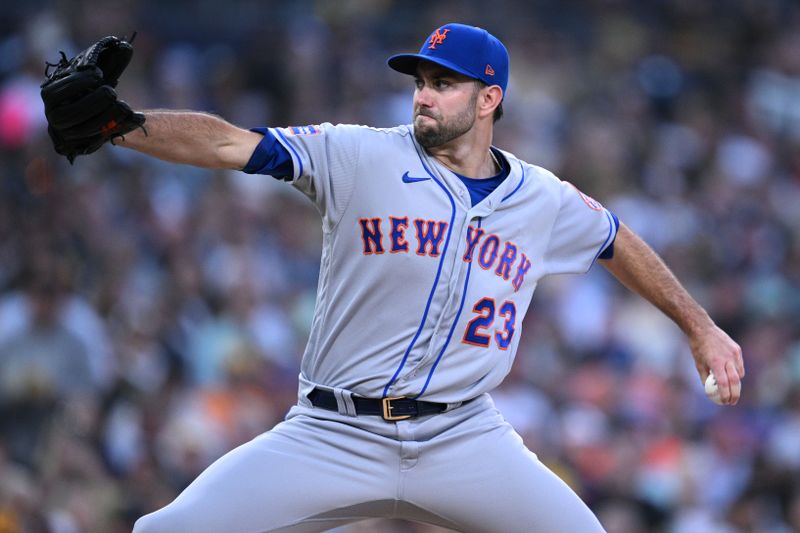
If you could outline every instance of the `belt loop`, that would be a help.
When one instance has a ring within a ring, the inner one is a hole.
[[[339,414],[352,417],[356,417],[357,415],[355,405],[352,399],[352,393],[340,388],[333,388],[333,392],[337,402],[337,406]]]
[[[454,402],[452,403],[448,403],[447,406],[443,412],[447,412],[451,410],[455,409],[461,406],[465,402]]]

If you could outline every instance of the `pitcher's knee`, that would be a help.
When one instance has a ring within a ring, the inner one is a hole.
[[[135,522],[132,533],[151,533],[157,531],[154,526],[154,522],[151,518],[152,515],[146,515],[141,517]]]
[[[140,517],[135,523],[132,533],[176,533],[184,530],[179,528],[170,520],[168,515],[163,509]]]
[[[175,501],[161,509],[141,517],[136,522],[132,533],[194,533],[214,531],[222,531],[217,524],[212,521],[195,507],[182,505],[180,501]]]

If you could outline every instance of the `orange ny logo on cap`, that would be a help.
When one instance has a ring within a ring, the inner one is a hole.
[[[436,45],[442,44],[446,38],[447,34],[451,29],[446,29],[442,32],[439,31],[442,29],[437,29],[431,37],[429,41],[430,46],[427,48],[431,49],[435,49]]]

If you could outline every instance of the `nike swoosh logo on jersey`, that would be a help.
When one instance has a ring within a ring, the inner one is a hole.
[[[402,181],[405,183],[412,183],[429,180],[432,178],[428,177],[411,177],[408,172],[405,172],[402,177]]]

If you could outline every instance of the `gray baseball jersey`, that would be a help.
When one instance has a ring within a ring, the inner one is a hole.
[[[521,334],[522,322],[539,279],[546,274],[585,272],[615,236],[616,228],[611,214],[596,202],[543,169],[503,153],[510,166],[510,174],[498,188],[474,208],[462,180],[417,145],[410,126],[385,129],[324,124],[319,127],[275,129],[274,134],[290,152],[295,174],[293,184],[313,200],[323,219],[322,265],[312,332],[303,358],[301,379],[304,385],[316,384],[348,390],[363,397],[406,396],[447,403],[464,401],[495,388],[509,371]]]
[[[301,128],[269,129],[269,141],[277,140],[291,158],[292,184],[312,200],[321,214],[324,231],[318,297],[311,334],[302,360],[298,403],[282,424],[216,461],[169,506],[139,520],[134,531],[316,531],[371,516],[405,517],[465,531],[603,531],[584,503],[531,453],[495,409],[487,393],[509,372],[521,334],[522,322],[539,279],[548,274],[586,271],[616,236],[615,218],[601,205],[543,169],[497,151],[509,168],[508,177],[489,195],[474,206],[461,179],[417,145],[410,125],[387,129],[325,124]],[[452,405],[443,413],[389,423],[377,416],[356,416],[352,395],[373,398],[403,396]],[[334,391],[339,412],[314,408],[306,396],[315,386]]]

